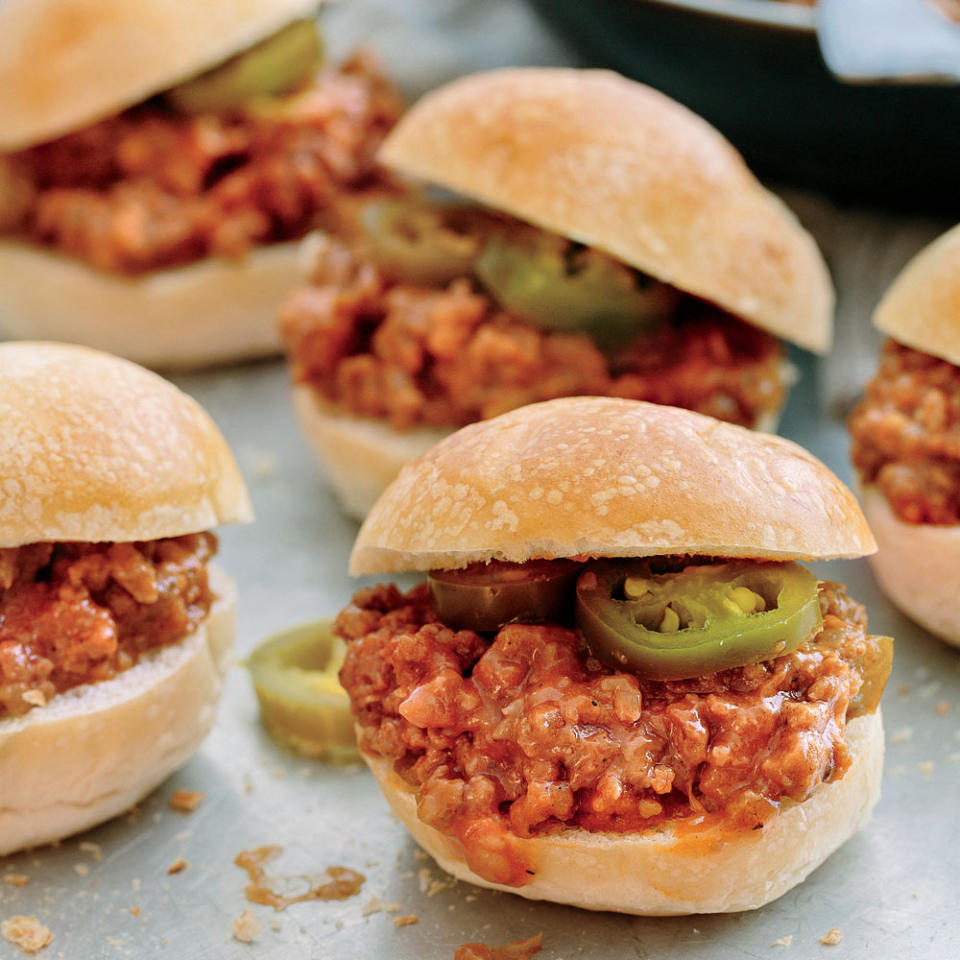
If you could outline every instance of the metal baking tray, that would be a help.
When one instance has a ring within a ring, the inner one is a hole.
[[[637,958],[724,960],[747,957],[828,958],[960,957],[956,904],[960,886],[955,861],[960,841],[960,673],[957,655],[906,621],[879,594],[865,562],[838,562],[819,566],[818,574],[842,580],[869,609],[871,629],[897,637],[895,671],[883,702],[889,745],[882,800],[871,823],[800,886],[763,910],[729,916],[653,919],[590,913],[453,883],[407,839],[366,770],[299,759],[276,746],[261,730],[247,672],[239,665],[230,672],[216,728],[196,758],[141,805],[138,812],[59,845],[5,859],[0,870],[30,877],[23,888],[0,882],[0,920],[15,914],[34,914],[56,935],[44,958],[139,958],[289,960],[313,958],[451,959],[457,945],[478,939],[496,945],[543,932],[545,960]],[[339,515],[293,422],[285,369],[275,362],[176,378],[216,417],[234,448],[251,487],[258,517],[254,526],[223,529],[221,563],[237,577],[240,586],[239,655],[276,630],[341,608],[356,587],[344,570],[356,526]],[[231,939],[231,923],[244,907],[246,875],[232,863],[238,851],[266,844],[284,845],[277,873],[320,875],[329,864],[350,866],[368,877],[360,895],[342,902],[297,904],[282,912],[252,906],[264,929],[251,945]],[[817,365],[800,357],[803,378],[791,397],[783,429],[846,477],[846,436],[840,424],[819,415]],[[204,791],[207,799],[191,814],[176,813],[167,804],[176,787]],[[822,946],[817,939],[835,927],[844,935],[838,946]],[[363,914],[373,898],[400,911]],[[0,940],[0,958],[12,960],[22,954]],[[417,915],[418,924],[400,927],[391,921],[400,915]],[[172,876],[166,870],[179,855],[190,865]],[[790,937],[790,947],[771,946]]]

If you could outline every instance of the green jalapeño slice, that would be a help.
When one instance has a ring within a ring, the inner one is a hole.
[[[573,605],[575,581],[583,565],[570,560],[534,560],[521,564],[501,562],[478,563],[461,570],[433,571],[428,575],[428,582],[440,621],[453,628],[473,630],[477,632],[492,632],[509,623],[570,622]]]
[[[657,574],[647,560],[597,562],[580,575],[577,585],[576,621],[592,653],[605,662],[655,680],[687,679],[776,657],[796,649],[821,627],[819,600],[816,577],[797,563],[784,562],[733,561],[719,564],[689,565],[677,572]]]
[[[247,661],[260,705],[262,722],[272,736],[290,749],[304,755],[338,761],[353,761],[358,757],[348,696],[340,684],[337,675],[344,659],[345,644],[332,633],[330,620],[318,620],[282,632],[259,645]]]
[[[674,289],[642,275],[606,254],[556,235],[529,230],[515,233],[493,233],[475,264],[476,277],[504,309],[544,328],[588,335],[602,347],[621,345],[670,317],[674,311],[678,295]]]
[[[361,214],[361,226],[368,256],[389,275],[398,280],[412,284],[441,285],[459,277],[471,277],[474,262],[480,250],[487,219],[483,214],[468,208],[435,204],[412,198],[385,198],[366,203]]]
[[[322,42],[314,19],[296,20],[261,42],[208,71],[169,90],[165,98],[177,111],[187,114],[240,110],[256,97],[284,93],[304,82],[316,72],[323,60]]]

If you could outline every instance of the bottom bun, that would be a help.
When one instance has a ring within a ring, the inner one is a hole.
[[[235,629],[235,594],[233,583],[221,571],[211,568],[216,600],[207,619],[185,640],[146,654],[132,668],[107,681],[80,686],[56,695],[46,706],[33,709],[22,717],[0,719],[0,856],[76,834],[126,811],[189,759],[212,727]]]
[[[535,874],[523,887],[506,887],[483,880],[468,868],[460,844],[417,818],[415,792],[394,771],[388,759],[364,755],[393,810],[419,844],[445,870],[462,880],[536,900],[547,900],[588,909],[655,916],[734,912],[757,908],[782,895],[801,881],[866,823],[879,797],[884,748],[881,712],[851,721],[846,730],[853,763],[840,780],[821,785],[809,799],[800,804],[786,802],[779,814],[761,830],[734,832],[714,826],[699,829],[662,829],[636,834],[617,834],[568,829],[531,839],[515,838],[516,849]]]
[[[131,278],[96,271],[79,260],[14,240],[0,242],[0,335],[10,339],[51,340],[80,344],[110,352],[151,367],[188,368],[281,353],[275,322],[276,305],[301,279],[298,242],[291,242],[257,248],[241,261],[210,258],[190,265]]]
[[[956,600],[960,591],[960,527],[905,523],[896,517],[885,495],[875,486],[867,486],[859,491],[865,514],[880,549],[869,559],[876,577],[887,596],[901,611],[932,633],[952,644],[960,646],[960,606]]]
[[[311,387],[297,384],[294,388],[294,404],[302,429],[321,460],[329,483],[344,512],[350,517],[362,521],[382,492],[397,475],[405,463],[424,453],[450,433],[452,429],[422,427],[402,432],[392,429],[386,422],[349,415],[320,399]]]

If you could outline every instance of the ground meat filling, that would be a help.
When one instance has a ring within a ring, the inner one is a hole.
[[[180,641],[205,619],[213,601],[206,565],[217,549],[216,538],[207,532],[140,543],[39,543],[0,550],[0,717],[21,715],[33,707],[44,705],[53,695],[83,684],[107,680],[134,665],[145,652]]]
[[[393,761],[395,770],[417,790],[419,818],[463,843],[470,868],[488,880],[519,886],[527,879],[522,859],[511,853],[511,837],[529,837],[564,824],[605,832],[644,829],[670,818],[708,815],[739,829],[758,828],[775,813],[784,798],[802,802],[823,782],[841,777],[851,761],[844,737],[848,707],[863,683],[858,664],[870,650],[864,610],[836,583],[820,585],[822,632],[794,652],[773,660],[686,681],[656,682],[607,668],[585,654],[577,632],[557,626],[508,625],[490,641],[470,631],[455,632],[437,621],[426,585],[404,594],[392,586],[360,591],[338,618],[336,629],[349,643],[341,678],[359,722],[361,748]]]
[[[898,518],[909,523],[954,525],[960,523],[960,367],[889,340],[884,347],[878,372],[867,386],[865,397],[852,414],[848,425],[853,439],[852,460],[865,483],[878,485]]]
[[[549,332],[503,312],[466,277],[442,289],[394,282],[373,264],[356,258],[341,245],[331,242],[318,248],[313,283],[294,292],[280,312],[280,324],[295,382],[309,384],[324,398],[356,415],[386,420],[397,431],[423,425],[458,427],[536,401],[574,395],[615,396],[683,407],[753,428],[764,414],[777,414],[785,399],[782,350],[776,338],[692,298],[685,298],[675,321],[639,338],[615,354],[607,355],[586,335]]]
[[[175,267],[213,256],[240,258],[253,247],[302,237],[341,196],[369,186],[375,180],[374,151],[401,114],[401,100],[368,58],[358,57],[336,69],[320,72],[311,86],[288,96],[257,105],[242,113],[180,116],[153,100],[82,130],[0,160],[0,232],[13,233],[84,260],[92,266],[111,273],[132,274]]]

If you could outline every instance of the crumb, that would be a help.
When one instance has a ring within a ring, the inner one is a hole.
[[[103,857],[102,847],[96,843],[88,841],[80,842],[78,849],[82,852],[90,854],[96,862],[100,862]]]
[[[362,907],[362,916],[366,917],[379,912],[383,909],[381,904],[378,898],[372,897],[370,901]]]
[[[844,936],[838,928],[831,928],[827,933],[818,939],[821,944],[830,946],[839,944]]]
[[[939,716],[944,716],[950,713],[951,709],[951,705],[949,701],[944,700],[936,703],[935,711]]]
[[[928,775],[933,772],[934,766],[933,762],[929,761],[925,761],[918,763],[917,767],[920,773],[924,775]]]
[[[90,872],[90,868],[87,864],[83,863],[79,863],[74,865],[74,869],[77,874],[81,876],[87,876]]]
[[[398,913],[401,909],[401,905],[398,903],[387,903],[383,908],[386,912],[391,913]]]
[[[167,874],[170,875],[178,874],[184,870],[189,866],[188,862],[179,855],[170,865],[167,869]]]
[[[430,885],[432,877],[431,871],[427,868],[422,868],[418,873],[419,890],[422,893],[426,892]]]
[[[271,930],[275,932],[282,932],[282,923],[279,919],[275,919],[271,921],[270,926]]]
[[[206,794],[198,791],[192,791],[180,788],[174,791],[170,798],[169,803],[170,808],[181,813],[191,813],[202,803],[205,798]]]
[[[8,941],[28,953],[35,953],[48,946],[54,938],[51,931],[32,916],[16,915],[0,923],[0,934]]]
[[[789,947],[792,943],[793,935],[787,935],[776,940],[772,942],[771,947]]]
[[[476,895],[472,894],[465,896],[465,901],[469,903],[471,903],[477,900],[478,899]]]
[[[419,917],[414,914],[407,914],[409,915],[398,916],[393,919],[393,924],[399,927],[403,927],[416,924],[419,922]]]
[[[3,880],[7,884],[16,887],[21,887],[26,886],[29,881],[29,877],[23,874],[9,873],[4,875]]]
[[[894,731],[891,735],[890,740],[891,744],[896,745],[902,744],[907,742],[913,737],[913,728],[909,727],[905,727]]]
[[[910,690],[910,685],[906,683],[902,683],[898,688],[898,694],[901,696],[905,696],[909,694]]]
[[[131,881],[131,886],[134,891],[139,891],[141,887],[141,878],[133,878]]]
[[[254,785],[251,778],[249,776],[245,776],[243,784],[243,791],[248,794],[254,791]]]
[[[426,852],[418,848],[414,852],[414,856],[416,860],[422,861],[427,860],[428,856]]]
[[[22,694],[22,699],[26,702],[37,707],[44,707],[47,703],[47,698],[41,690],[37,689],[31,689]]]
[[[917,899],[919,899],[919,894],[918,892],[914,892],[912,895],[912,898],[916,900]]]
[[[262,925],[257,919],[250,907],[246,906],[238,917],[235,917],[232,923],[232,937],[236,940],[243,943],[251,943],[262,930]]]
[[[140,917],[141,913],[141,908],[138,906],[133,906],[129,908],[129,912],[135,917]]]

